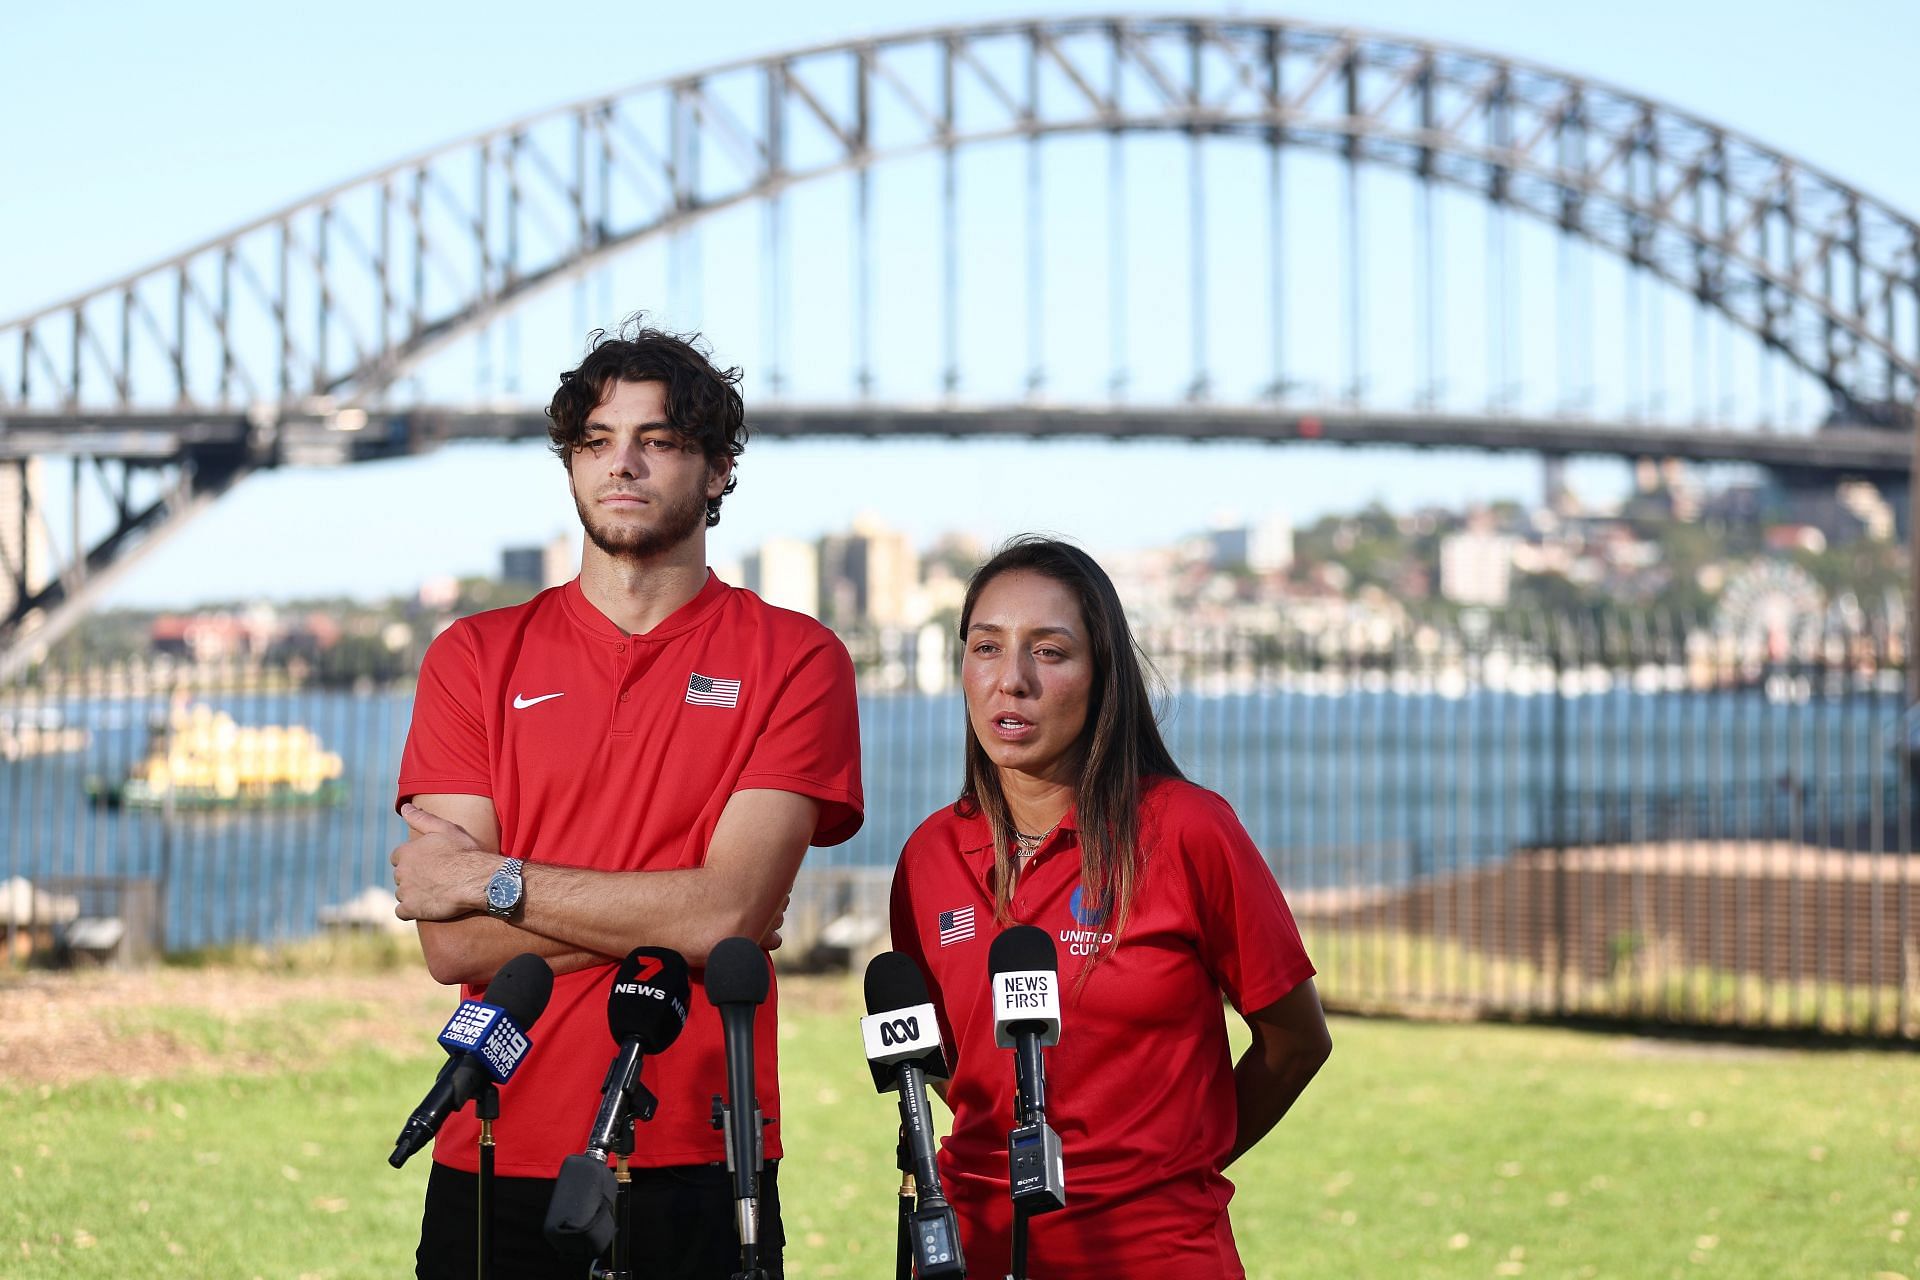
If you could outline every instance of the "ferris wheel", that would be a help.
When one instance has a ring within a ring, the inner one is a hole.
[[[1824,592],[1808,572],[1785,560],[1760,559],[1749,562],[1730,578],[1721,597],[1716,616],[1716,631],[1734,638],[1743,652],[1761,652],[1769,659],[1784,659],[1820,633],[1827,604]]]

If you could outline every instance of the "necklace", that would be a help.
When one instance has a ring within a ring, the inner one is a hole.
[[[1031,834],[1015,831],[1014,836],[1018,856],[1023,860],[1030,859],[1038,849],[1058,827],[1060,820],[1057,821],[1045,831],[1038,834]]]

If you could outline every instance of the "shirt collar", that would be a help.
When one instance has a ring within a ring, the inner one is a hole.
[[[992,849],[991,826],[984,812],[975,808],[971,810],[955,807],[960,824],[958,847],[963,854],[975,854]],[[1043,849],[1050,848],[1063,832],[1078,833],[1077,805],[1069,808],[1048,838],[1039,847]]]
[[[580,627],[596,638],[609,643],[658,641],[678,635],[703,621],[731,589],[709,568],[706,579],[697,594],[646,633],[630,636],[599,611],[584,595],[578,575],[560,590],[569,617]]]

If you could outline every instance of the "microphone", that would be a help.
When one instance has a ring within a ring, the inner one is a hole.
[[[669,948],[640,947],[631,952],[617,970],[608,997],[608,1029],[619,1048],[603,1085],[603,1102],[590,1134],[586,1153],[603,1164],[614,1149],[634,1101],[640,1102],[639,1119],[650,1121],[658,1102],[638,1081],[642,1056],[659,1054],[669,1047],[683,1030],[689,1013],[690,979],[684,957]]]
[[[485,991],[483,1001],[462,1001],[437,1038],[451,1055],[428,1094],[408,1119],[388,1160],[397,1169],[436,1135],[448,1117],[477,1095],[489,1081],[506,1084],[532,1046],[526,1033],[546,1009],[552,991],[553,973],[548,963],[537,954],[523,953],[504,964]]]
[[[1015,1207],[1031,1215],[1065,1207],[1065,1174],[1059,1137],[1046,1121],[1043,1047],[1059,1043],[1060,1015],[1056,948],[1050,936],[1033,925],[1019,925],[999,933],[989,948],[989,966],[993,987],[995,1044],[1015,1050],[1017,1097],[1016,1125],[1009,1135],[1010,1188]]]
[[[607,1165],[609,1154],[630,1155],[633,1119],[650,1120],[657,1109],[657,1098],[639,1081],[643,1057],[665,1051],[683,1031],[689,1012],[690,983],[686,961],[676,950],[638,946],[619,964],[610,987],[607,1005],[609,1031],[618,1048],[602,1084],[602,1103],[592,1125],[584,1154],[568,1156],[562,1163],[544,1224],[544,1236],[560,1253],[600,1256],[615,1236],[614,1208],[619,1182]]]
[[[930,1001],[924,976],[911,958],[893,950],[874,957],[864,974],[867,1015],[861,1019],[861,1032],[876,1087],[882,1093],[897,1089],[903,1134],[918,1192],[917,1210],[908,1217],[915,1261],[914,1273],[922,1280],[966,1275],[955,1212],[943,1196],[934,1150],[931,1115],[924,1092],[926,1076],[948,1077],[935,1008]]]
[[[728,1095],[724,1107],[718,1094],[714,1098],[714,1127],[724,1131],[742,1251],[744,1276],[758,1275],[757,1183],[763,1160],[762,1119],[755,1091],[755,1050],[754,1023],[757,1007],[768,999],[771,977],[768,957],[754,940],[736,936],[722,940],[711,950],[705,970],[705,992],[722,1019]]]

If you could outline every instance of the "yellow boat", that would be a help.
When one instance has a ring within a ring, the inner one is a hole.
[[[325,749],[313,731],[298,725],[242,726],[228,714],[200,703],[173,706],[164,726],[156,730],[146,758],[132,768],[123,782],[109,786],[96,778],[88,780],[88,792],[96,803],[117,807],[204,809],[331,805],[343,802],[347,793],[341,756]]]

